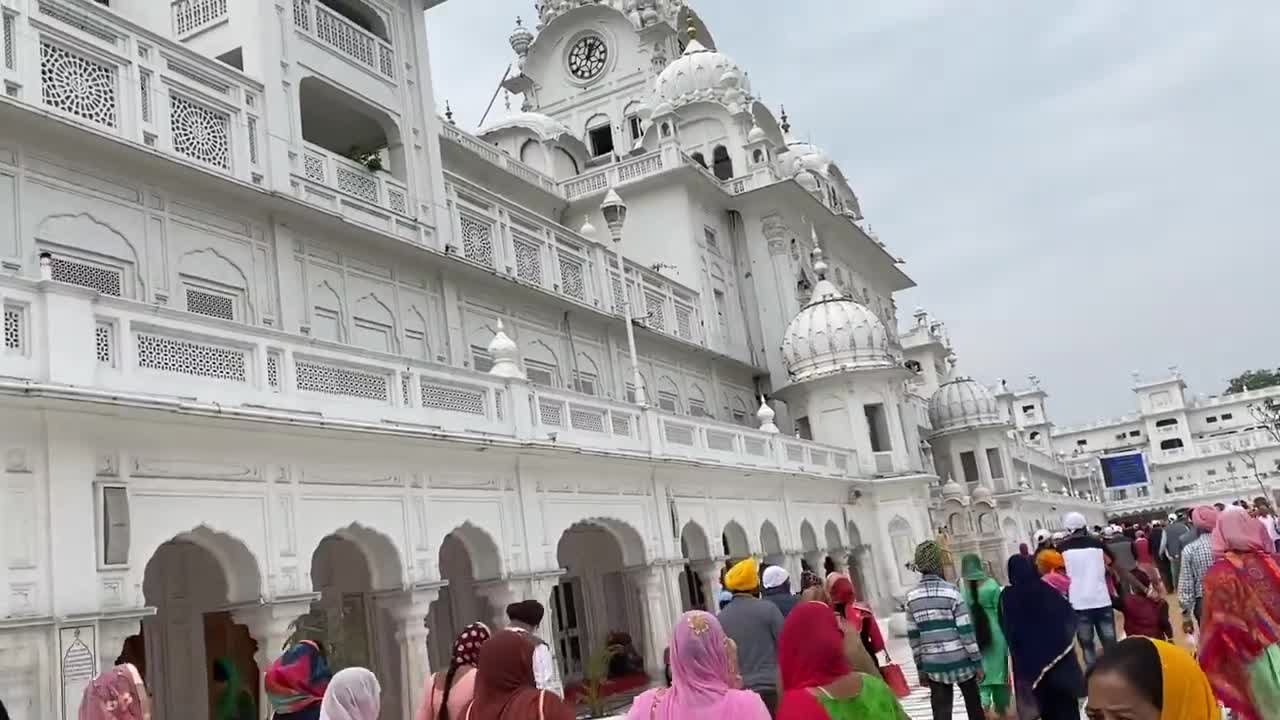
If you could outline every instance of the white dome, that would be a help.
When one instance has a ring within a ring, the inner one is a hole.
[[[690,39],[682,55],[667,66],[658,76],[655,87],[655,105],[661,106],[665,103],[676,109],[690,103],[703,101],[721,104],[732,112],[738,112],[745,109],[747,100],[750,95],[750,84],[743,70],[729,57],[716,51],[709,50],[696,39]]]
[[[517,128],[529,130],[544,141],[561,139],[566,136],[574,137],[568,127],[559,121],[544,114],[533,112],[516,112],[508,115],[479,130],[477,134],[482,137],[508,129]]]
[[[796,382],[832,373],[854,370],[895,368],[898,363],[892,350],[888,332],[880,320],[871,310],[840,293],[832,283],[825,278],[826,265],[821,258],[821,250],[814,249],[814,268],[819,277],[810,301],[786,327],[782,345],[783,361]]]
[[[942,494],[944,498],[962,500],[966,497],[966,491],[964,487],[956,481],[953,477],[949,477],[942,489]]]
[[[929,402],[929,416],[934,434],[949,432],[977,427],[1004,425],[998,403],[988,388],[969,377],[955,376],[946,382],[934,393]]]
[[[807,169],[818,173],[824,177],[828,177],[828,169],[832,163],[830,156],[824,151],[811,143],[791,141],[787,143],[787,153],[783,159],[785,168],[791,175]]]
[[[983,485],[979,485],[972,493],[972,499],[976,502],[983,502],[989,504],[993,502],[993,494],[990,489]]]

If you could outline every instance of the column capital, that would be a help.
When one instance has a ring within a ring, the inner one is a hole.
[[[287,633],[288,627],[297,618],[310,612],[312,603],[320,598],[320,593],[309,593],[280,599],[269,602],[251,603],[227,608],[234,622],[246,626],[256,638],[259,634],[258,629],[263,634],[277,634],[281,632]]]

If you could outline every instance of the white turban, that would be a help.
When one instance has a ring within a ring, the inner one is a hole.
[[[774,565],[766,568],[763,573],[762,578],[762,584],[765,589],[769,589],[779,587],[785,584],[789,579],[789,574],[783,567]]]

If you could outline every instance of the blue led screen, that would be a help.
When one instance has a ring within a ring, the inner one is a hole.
[[[1145,463],[1142,452],[1128,454],[1109,457],[1104,457],[1100,459],[1105,485],[1109,487],[1121,487],[1146,483],[1148,480]]]

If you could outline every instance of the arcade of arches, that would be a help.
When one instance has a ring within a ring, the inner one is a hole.
[[[520,599],[537,598],[548,610],[540,633],[551,645],[566,687],[579,682],[593,653],[621,635],[629,637],[644,665],[629,670],[653,678],[662,675],[662,655],[673,618],[691,608],[714,610],[723,570],[731,560],[753,555],[765,563],[783,565],[798,579],[803,564],[819,570],[829,561],[849,569],[861,588],[867,548],[859,544],[856,526],[847,528],[854,550],[843,548],[836,531],[821,550],[808,522],[802,527],[803,551],[783,552],[777,528],[766,520],[752,544],[742,524],[729,521],[714,548],[697,522],[685,523],[680,535],[683,561],[650,563],[640,534],[623,522],[596,518],[572,525],[561,534],[555,550],[559,571],[524,577],[502,577],[500,550],[486,533],[465,523],[446,536],[439,549],[440,583],[404,589],[399,558],[391,542],[375,532],[354,525],[324,537],[310,554],[310,591],[263,604],[259,570],[251,553],[236,539],[202,528],[172,538],[156,549],[144,571],[143,594],[151,615],[101,623],[100,664],[106,668],[120,659],[137,664],[153,694],[156,720],[211,717],[221,687],[212,682],[212,667],[217,659],[230,663],[250,688],[260,687],[261,673],[286,646],[301,638],[322,639],[335,666],[369,666],[382,679],[385,718],[410,718],[428,668],[447,666],[452,639],[468,622],[483,621],[494,627],[506,625],[505,606]],[[260,718],[270,713],[264,698],[254,692]]]

